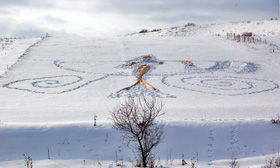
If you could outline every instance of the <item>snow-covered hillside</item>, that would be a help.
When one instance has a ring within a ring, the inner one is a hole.
[[[280,20],[265,20],[261,21],[249,21],[245,22],[227,23],[216,24],[204,25],[196,25],[193,23],[189,23],[183,26],[174,27],[170,28],[162,29],[156,29],[149,31],[146,33],[140,33],[129,35],[127,36],[200,36],[217,35],[226,36],[228,32],[229,33],[232,33],[241,34],[245,32],[251,32],[255,35],[260,36],[280,36]]]
[[[32,47],[32,45],[40,40],[42,40],[38,38],[0,38],[0,47],[1,45],[0,52],[0,76],[6,71],[14,65],[20,57],[24,55],[28,50],[29,47]]]
[[[0,77],[0,167],[24,168],[24,154],[32,156],[34,168],[65,167],[117,167],[116,163],[124,162],[124,167],[132,167],[131,160],[135,160],[135,156],[122,142],[119,132],[111,128],[112,122],[108,111],[112,109],[117,102],[125,98],[142,94],[155,96],[164,99],[166,114],[159,119],[165,124],[166,131],[165,136],[156,153],[156,164],[165,167],[181,167],[181,158],[183,153],[188,164],[183,167],[190,167],[193,161],[197,168],[222,168],[229,167],[232,157],[236,158],[241,167],[258,168],[266,164],[266,160],[276,156],[280,146],[279,126],[271,124],[270,119],[280,114],[280,92],[279,88],[280,80],[280,59],[278,51],[270,52],[266,49],[267,44],[259,43],[240,43],[215,35],[220,29],[207,34],[197,33],[187,37],[181,37],[130,36],[110,38],[47,38],[33,45],[23,57]],[[137,68],[143,64],[148,65],[152,68],[143,75],[143,79],[153,86],[155,91],[140,84],[128,90],[122,89],[133,85],[137,80]],[[267,32],[265,39],[279,47],[280,41],[279,36],[269,36]],[[93,126],[93,116],[97,115],[97,127]],[[210,31],[209,27],[200,27],[200,31]],[[181,61],[191,61],[195,66],[190,66]],[[270,23],[280,23],[277,21],[264,21],[266,26]],[[10,54],[14,58],[19,58],[21,54]],[[270,30],[271,26],[267,26],[264,30]],[[3,56],[4,64],[7,59]],[[280,34],[274,30],[274,34]]]

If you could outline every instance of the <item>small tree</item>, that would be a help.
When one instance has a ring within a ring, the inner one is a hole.
[[[162,102],[155,98],[148,98],[144,96],[137,98],[129,98],[123,101],[124,102],[119,102],[117,106],[111,112],[112,119],[114,123],[113,127],[121,132],[123,138],[127,144],[132,150],[138,154],[138,158],[141,163],[143,167],[147,167],[148,163],[153,163],[154,157],[152,151],[160,142],[163,136],[164,130],[163,125],[156,122],[156,118],[164,114],[164,112],[162,112],[163,104]]]

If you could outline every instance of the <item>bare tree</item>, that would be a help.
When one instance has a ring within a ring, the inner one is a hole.
[[[164,130],[163,125],[156,122],[156,118],[164,114],[163,110],[162,112],[163,105],[162,101],[155,98],[148,98],[143,96],[138,98],[129,98],[123,101],[124,102],[119,102],[117,106],[111,112],[112,119],[114,123],[113,127],[121,132],[123,138],[127,144],[127,146],[131,148],[133,152],[137,152],[139,158],[138,158],[141,163],[143,167],[147,167],[148,163],[152,164],[154,160],[153,150],[160,142],[163,136]]]

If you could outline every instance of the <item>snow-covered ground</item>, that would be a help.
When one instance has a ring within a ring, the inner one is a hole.
[[[40,38],[0,38],[0,77],[6,71],[14,65],[20,57],[24,56],[25,53],[28,52],[28,48],[33,46],[33,45],[41,40]]]
[[[280,20],[264,20],[260,21],[249,21],[245,22],[227,23],[223,23],[215,24],[217,23],[202,25],[195,25],[195,23],[189,23],[183,26],[179,26],[163,29],[156,29],[148,31],[148,33],[144,33],[127,35],[128,36],[202,36],[217,35],[226,36],[227,33],[232,33],[241,34],[245,32],[251,32],[255,35],[260,36],[280,36]]]
[[[118,156],[118,163],[123,160],[125,167],[132,167],[130,160],[134,160],[135,155],[122,143],[119,133],[111,128],[112,122],[109,118],[109,112],[120,99],[141,94],[151,95],[162,98],[165,102],[166,114],[160,118],[165,125],[166,131],[164,139],[156,151],[157,156],[156,164],[161,164],[165,167],[180,167],[182,153],[190,168],[192,159],[198,168],[210,167],[217,168],[228,168],[233,154],[242,168],[256,168],[265,165],[266,159],[277,155],[280,145],[280,128],[270,123],[270,119],[280,114],[280,93],[279,86],[280,82],[279,51],[269,52],[267,44],[260,43],[250,44],[227,40],[225,36],[216,36],[212,34],[183,37],[130,36],[114,38],[47,38],[31,47],[21,59],[0,78],[0,167],[5,167],[17,168],[24,167],[23,153],[32,157],[34,167],[56,167],[60,168],[69,167],[116,167],[116,152]],[[121,90],[137,82],[136,71],[140,64],[148,64],[152,69],[142,77],[157,90],[153,90],[139,84],[129,90]],[[279,47],[280,41],[279,35],[270,36],[262,37]],[[193,61],[195,66],[190,67],[180,61]],[[93,115],[97,115],[97,127],[93,127]],[[125,66],[133,62],[137,63],[131,66]],[[151,56],[146,60],[142,56]],[[48,148],[50,152],[50,159],[48,159]],[[168,156],[173,162],[167,161]],[[280,21],[270,21],[276,24]]]

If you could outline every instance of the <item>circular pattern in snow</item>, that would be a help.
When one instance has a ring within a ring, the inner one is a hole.
[[[80,76],[74,75],[60,75],[62,76],[45,77],[28,79],[18,80],[9,83],[2,86],[4,87],[12,89],[21,90],[30,92],[34,93],[49,94],[57,94],[69,92],[83,87],[91,83],[108,77],[108,75],[104,76],[103,74],[101,78],[99,75],[96,79],[89,81],[85,81],[84,83],[84,79]]]
[[[279,85],[271,81],[261,79],[251,78],[240,77],[226,76],[200,76],[192,77],[188,76],[184,77],[180,76],[167,76],[163,78],[162,82],[168,86],[170,86],[188,91],[192,91],[209,94],[224,95],[234,96],[236,95],[253,94],[269,91],[279,88]]]

